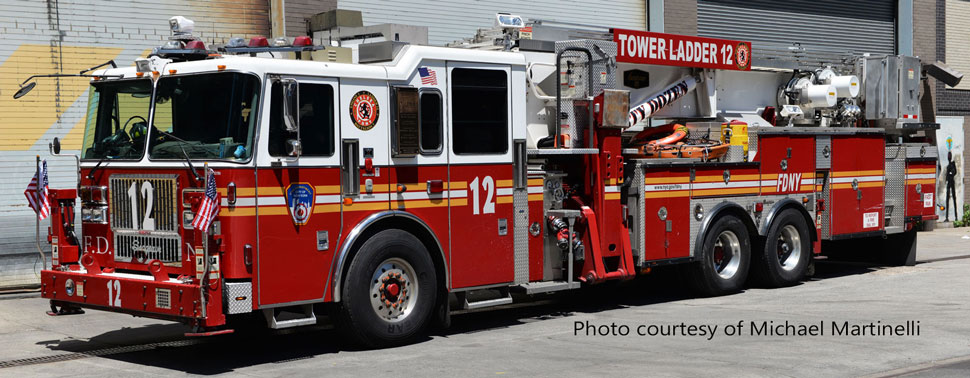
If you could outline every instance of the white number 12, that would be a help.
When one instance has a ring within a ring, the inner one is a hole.
[[[154,189],[151,183],[147,181],[144,181],[140,191],[142,195],[147,201],[144,215],[140,229],[143,230],[151,231],[155,230],[155,223],[151,215],[153,209],[154,193]],[[132,220],[132,228],[138,229],[137,218],[136,214],[138,209],[137,204],[138,191],[136,188],[136,183],[132,183],[127,192],[129,196],[132,211],[133,215]]]
[[[495,188],[494,179],[490,176],[486,176],[481,180],[481,184],[486,194],[485,202],[480,211],[479,206],[479,178],[477,177],[470,183],[473,200],[473,214],[477,215],[480,214],[484,214],[495,213],[495,207],[494,198]]]

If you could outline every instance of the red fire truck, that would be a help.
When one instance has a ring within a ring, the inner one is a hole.
[[[368,346],[394,345],[411,339],[435,317],[446,319],[450,311],[510,304],[514,293],[534,295],[635,278],[657,266],[682,263],[691,274],[685,279],[704,296],[741,291],[749,277],[770,288],[791,285],[805,279],[814,258],[842,240],[864,240],[895,264],[913,264],[917,222],[933,219],[937,153],[931,123],[922,122],[919,103],[920,85],[929,70],[914,56],[849,55],[827,62],[755,59],[749,42],[614,29],[573,29],[525,23],[513,15],[499,15],[494,33],[439,48],[388,41],[356,46],[352,64],[307,60],[309,52],[334,48],[312,44],[309,38],[239,41],[211,50],[184,33],[133,66],[94,70],[76,189],[54,189],[50,239],[54,266],[42,272],[42,294],[61,315],[87,308],[176,321],[193,326],[195,334],[224,334],[234,318],[260,316],[272,329],[314,324],[322,309],[333,309],[341,328]],[[221,208],[209,229],[193,229],[209,169],[216,183]],[[74,227],[75,205],[80,207],[80,229]]]

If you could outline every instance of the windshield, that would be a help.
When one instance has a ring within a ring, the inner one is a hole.
[[[149,79],[95,82],[90,89],[82,151],[82,159],[140,159],[144,152],[144,145],[147,128],[147,120],[150,111],[152,83]]]
[[[155,159],[184,159],[186,155],[194,159],[248,160],[252,152],[256,117],[255,107],[259,94],[259,81],[253,74],[221,73],[178,76],[167,76],[159,79],[156,90],[152,136],[149,157]]]

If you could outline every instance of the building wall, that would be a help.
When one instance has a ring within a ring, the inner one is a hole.
[[[953,0],[936,0],[936,58],[970,77],[970,46],[966,43],[970,36],[966,26],[970,20],[970,2]],[[970,80],[965,76],[963,81],[955,88],[951,88],[940,82],[936,82],[936,95],[937,115],[944,116],[960,116],[964,117],[963,147],[970,143]],[[970,154],[963,153],[963,163],[962,182],[957,184],[967,188],[970,184],[970,179],[965,168],[970,161]],[[964,190],[964,203],[970,203],[970,191]]]
[[[338,0],[285,0],[285,7],[284,11],[285,15],[286,32],[287,36],[292,37],[304,35],[308,35],[306,20],[316,14],[329,11],[337,8]]]
[[[484,1],[470,0],[455,0],[446,2],[434,0],[414,0],[398,3],[388,0],[338,0],[338,8],[361,11],[364,25],[392,23],[429,27],[429,45],[439,45],[474,36],[477,29],[493,27],[496,12],[505,12],[515,14],[531,20],[542,20],[641,30],[646,30],[646,0],[539,0],[531,1],[501,0]]]
[[[664,9],[664,33],[686,35],[697,35],[697,0],[665,0],[663,5]]]
[[[155,47],[164,43],[170,34],[167,19],[179,14],[194,20],[196,33],[207,44],[222,43],[235,36],[267,35],[270,28],[267,0],[212,0],[201,2],[186,0],[149,1],[145,0],[112,1],[106,0],[0,0],[0,178],[0,234],[0,287],[35,284],[40,263],[34,242],[34,219],[32,211],[27,207],[23,192],[35,168],[35,155],[49,160],[51,188],[68,188],[76,186],[76,171],[73,158],[49,158],[47,145],[55,137],[62,139],[65,153],[77,153],[80,147],[89,81],[81,78],[39,79],[34,90],[18,101],[11,98],[21,82],[31,75],[61,72],[74,73],[112,59],[120,66],[131,65],[135,58],[145,56]],[[40,228],[46,234],[46,221]]]

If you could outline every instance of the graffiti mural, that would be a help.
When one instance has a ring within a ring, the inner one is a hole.
[[[939,156],[936,199],[937,205],[936,209],[941,221],[950,220],[948,221],[959,220],[964,206],[964,187],[963,182],[965,173],[964,160],[965,151],[964,140],[964,117],[950,117],[938,116],[937,120],[940,124],[940,129],[936,132]]]

